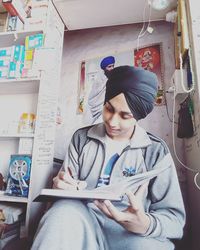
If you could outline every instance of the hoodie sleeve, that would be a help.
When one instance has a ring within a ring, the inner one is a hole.
[[[80,164],[79,164],[80,146],[80,130],[77,130],[72,137],[71,141],[68,147],[68,150],[66,154],[65,159],[60,171],[67,171],[68,166],[69,167],[72,173],[72,175],[74,179],[78,179],[79,173]]]
[[[149,199],[151,200],[151,204],[147,213],[150,219],[150,226],[147,232],[143,236],[160,238],[158,239],[162,240],[166,240],[166,238],[174,239],[177,238],[181,238],[183,234],[183,229],[185,222],[185,212],[184,205],[180,188],[176,170],[174,163],[171,157],[171,167],[159,175],[153,180],[151,182],[149,186]],[[160,161],[169,150],[166,146],[161,144],[159,151],[152,153],[152,161],[154,157],[155,164]]]

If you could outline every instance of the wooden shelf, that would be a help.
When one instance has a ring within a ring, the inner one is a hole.
[[[4,191],[0,191],[0,201],[3,202],[1,201],[11,202],[22,203],[26,203],[28,202],[28,198],[24,197],[10,196],[5,194]]]
[[[37,78],[28,78],[10,79],[1,79],[0,82],[0,94],[21,94],[38,93],[39,89],[40,78],[36,77]]]
[[[28,30],[18,31],[4,32],[0,32],[0,47],[7,47],[19,44],[24,44],[25,42],[25,37],[28,36],[33,35],[39,33],[43,33],[45,32],[41,29],[37,29],[35,30]]]

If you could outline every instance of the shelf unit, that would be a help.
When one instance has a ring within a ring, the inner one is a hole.
[[[0,95],[7,94],[24,94],[33,93],[37,93],[39,92],[39,88],[40,78],[25,78],[23,79],[8,79],[0,80]]]
[[[0,191],[0,202],[8,202],[23,203],[28,203],[28,199],[24,197],[10,196],[4,194],[4,191]]]
[[[32,30],[15,31],[11,32],[4,32],[0,33],[0,41],[1,47],[8,47],[10,46],[19,44],[24,42],[25,37],[28,36],[40,33],[44,33],[45,32],[44,29],[34,29]]]
[[[0,134],[0,140],[3,139],[1,140],[6,139],[12,138],[10,139],[15,138],[34,138],[34,134],[30,133],[31,134],[21,134],[17,133],[19,134],[15,133],[17,134]]]
[[[60,78],[64,29],[64,25],[53,5],[51,1],[49,1],[47,17],[46,22],[46,26],[41,29],[16,32],[8,32],[0,33],[0,48],[12,46],[13,45],[24,44],[26,36],[43,33],[45,37],[43,49],[44,53],[41,59],[41,63],[40,77],[11,79],[0,79],[0,103],[5,109],[0,110],[0,116],[4,123],[11,117],[17,113],[31,112],[36,113],[35,134],[21,134],[11,131],[1,131],[1,124],[0,127],[0,147],[1,157],[5,159],[0,162],[0,172],[8,172],[9,159],[9,155],[18,153],[19,144],[22,139],[30,139],[33,143],[31,172],[29,188],[29,193],[28,198],[11,196],[5,195],[3,191],[0,192],[0,202],[18,203],[26,205],[25,228],[25,235],[32,237],[40,219],[46,204],[39,202],[32,202],[43,187],[50,187],[52,179],[54,148],[58,94]],[[20,106],[16,112],[17,106]]]

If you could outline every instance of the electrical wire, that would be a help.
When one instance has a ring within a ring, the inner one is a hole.
[[[194,173],[196,173],[194,177],[194,183],[196,187],[200,190],[200,188],[197,182],[197,177],[199,174],[199,170],[195,170],[190,168],[183,163],[179,158],[177,154],[175,142],[175,121],[174,123],[175,115],[175,106],[176,108],[175,101],[176,93],[174,90],[173,107],[173,116],[172,131],[172,136],[173,148],[175,156],[178,162],[186,169]]]
[[[146,0],[143,10],[143,25],[138,35],[137,40],[137,50],[139,50],[139,46],[140,38],[144,36],[148,30],[149,26],[150,28],[151,18],[151,9],[152,11],[151,2],[150,4],[149,0]],[[149,6],[149,11],[148,24],[145,30],[145,21],[146,7]]]
[[[169,92],[164,91],[165,103],[166,103],[165,107],[166,105],[166,110],[168,118],[171,123],[174,122],[176,124],[178,124],[178,122],[172,120],[174,119],[170,117],[169,112],[168,103],[167,99],[167,95],[165,95]],[[171,93],[170,92],[170,94],[171,94]]]
[[[200,187],[197,182],[197,178],[199,174],[199,172],[195,174],[194,178],[194,182],[197,188],[200,190]]]

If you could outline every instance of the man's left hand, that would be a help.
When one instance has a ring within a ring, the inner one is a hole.
[[[103,201],[99,201],[95,200],[95,204],[105,215],[114,220],[121,225],[130,232],[141,234],[145,234],[148,229],[150,225],[150,218],[145,214],[144,209],[142,204],[142,200],[147,189],[148,183],[143,185],[134,193],[130,191],[129,190],[126,194],[129,200],[130,204],[125,210],[121,211],[120,211],[108,200]]]

